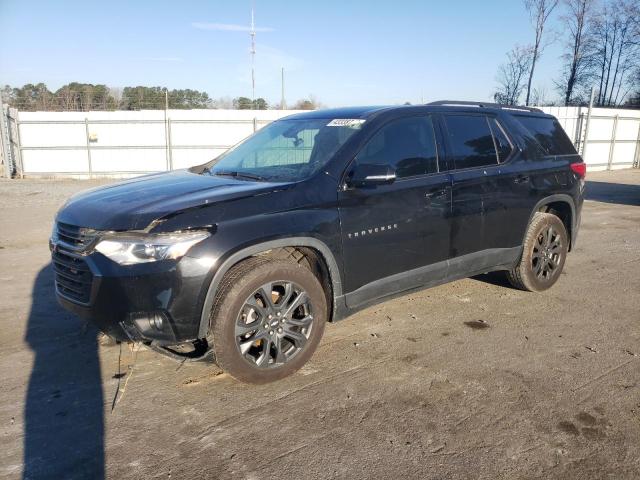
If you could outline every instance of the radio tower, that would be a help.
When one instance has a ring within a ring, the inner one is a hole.
[[[250,51],[251,57],[251,71],[252,93],[252,108],[256,109],[255,108],[255,55],[256,51],[255,46],[255,35],[256,35],[254,19],[254,5],[252,1],[251,16],[251,31],[250,29],[251,47]]]

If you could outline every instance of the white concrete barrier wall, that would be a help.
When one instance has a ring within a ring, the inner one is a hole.
[[[170,163],[173,169],[185,168],[203,163],[215,157],[270,122],[287,115],[300,112],[293,110],[169,110],[165,121],[165,111],[150,110],[143,111],[85,112],[13,112],[14,131],[17,139],[16,118],[19,126],[20,158],[24,176],[70,176],[85,177],[91,174],[98,176],[112,175],[125,176],[167,170]],[[171,144],[171,158],[167,152],[168,138]]]
[[[556,116],[568,135],[583,155],[589,171],[629,168],[638,163],[640,152],[640,110],[595,108],[592,109],[588,135],[585,143],[586,122],[588,111],[588,107],[541,107],[542,111]]]
[[[204,110],[168,110],[166,118],[163,110],[100,112],[13,112],[9,118],[14,155],[25,176],[127,176],[166,170],[170,167],[177,169],[200,164],[214,158],[259,128],[279,118],[298,112],[293,110]],[[581,154],[586,149],[585,160],[590,170],[628,168],[638,161],[640,146],[640,111],[633,110],[593,108],[591,116],[588,140],[584,139],[588,107],[542,107],[543,111],[555,115]],[[170,156],[167,152],[168,137],[171,145]]]

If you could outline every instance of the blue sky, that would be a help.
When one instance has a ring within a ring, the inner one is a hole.
[[[313,94],[327,106],[429,101],[439,99],[490,100],[494,87],[497,68],[512,45],[530,43],[533,33],[521,0],[474,1],[470,0],[314,1],[255,0],[257,35],[256,74],[256,95],[277,103],[280,98],[280,68],[284,66],[287,102]],[[251,0],[225,1],[60,1],[0,0],[0,83],[15,85],[44,81],[52,90],[70,81],[101,83],[117,87],[140,85],[206,90],[212,97],[250,95],[249,35],[245,27],[250,23]],[[557,97],[552,86],[560,67],[561,44],[557,42],[546,49],[534,79],[534,86],[546,88],[546,97]],[[557,12],[551,27],[560,29]]]

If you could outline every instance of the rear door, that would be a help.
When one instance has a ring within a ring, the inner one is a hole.
[[[521,242],[512,233],[510,222],[519,209],[518,204],[520,198],[526,198],[529,179],[507,164],[515,150],[513,145],[500,123],[494,116],[481,113],[453,112],[442,115],[452,169],[452,195],[451,258],[465,258],[467,268],[474,270],[495,265],[504,253],[499,250],[517,246]],[[450,276],[460,276],[454,270],[449,272]],[[477,256],[472,255],[480,252],[485,252]],[[453,262],[453,266],[461,264]]]
[[[394,166],[397,178],[392,184],[357,188],[345,188],[339,192],[339,211],[342,231],[345,279],[348,305],[353,307],[372,299],[409,288],[424,281],[419,269],[428,265],[437,265],[428,272],[429,279],[444,278],[449,251],[449,218],[451,203],[451,188],[448,174],[442,172],[433,118],[429,115],[415,115],[392,120],[385,124],[367,140],[347,170],[347,177],[354,174],[360,165],[374,164]]]

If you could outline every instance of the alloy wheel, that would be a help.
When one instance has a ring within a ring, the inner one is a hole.
[[[261,368],[270,368],[282,365],[298,354],[303,349],[309,338],[313,325],[312,305],[308,294],[300,287],[292,282],[282,281],[275,281],[264,284],[248,297],[241,308],[235,323],[235,333],[236,345],[243,357],[248,361]]]
[[[558,270],[559,265],[560,267],[563,251],[562,238],[558,231],[552,226],[547,225],[544,230],[539,233],[534,244],[532,258],[532,268],[536,277],[544,281],[549,281]]]

